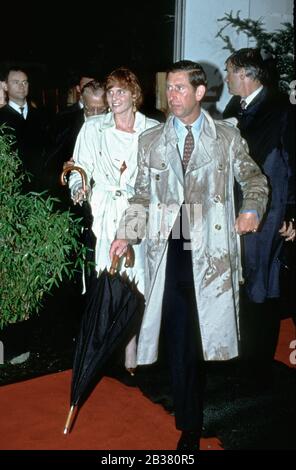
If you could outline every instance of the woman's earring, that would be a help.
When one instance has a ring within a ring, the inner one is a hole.
[[[137,109],[135,101],[133,103],[133,112],[136,113]]]
[[[107,109],[107,112],[111,112],[111,108],[109,106]]]

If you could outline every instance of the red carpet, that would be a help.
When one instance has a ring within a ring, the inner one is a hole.
[[[292,347],[291,342],[296,339],[296,327],[291,318],[281,321],[281,327],[275,358],[278,361],[282,362],[291,367],[296,367],[296,364],[291,363],[291,354],[295,348],[295,344],[293,350]]]
[[[13,450],[44,450],[48,449],[81,450],[124,450],[170,450],[175,448],[178,434],[174,427],[174,418],[166,413],[161,406],[151,403],[138,389],[126,386],[111,378],[104,378],[98,385],[80,411],[71,433],[67,435],[62,434],[69,405],[69,395],[71,376],[71,371],[51,375],[2,387],[0,391],[0,411],[1,415],[0,434],[0,449]],[[218,441],[214,439],[205,439],[203,443],[203,449],[219,449]]]
[[[178,434],[174,427],[174,419],[160,405],[156,405],[151,402],[136,388],[126,386],[114,379],[104,378],[97,386],[87,401],[81,409],[71,433],[67,435],[62,434],[69,407],[69,396],[71,377],[71,371],[67,371],[1,387],[0,392],[0,413],[1,417],[0,430],[0,449],[4,450],[90,450],[174,450],[176,445]],[[295,337],[295,327],[291,319],[282,320],[280,337],[276,355],[276,359],[290,365],[289,358],[291,352],[290,343]],[[221,450],[218,439],[202,439],[200,447],[204,450]]]

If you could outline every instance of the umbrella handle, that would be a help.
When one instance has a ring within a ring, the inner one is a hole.
[[[134,251],[131,245],[129,245],[128,244],[126,252],[122,255],[126,258],[124,266],[127,268],[129,267],[133,267],[134,266],[135,256]],[[109,272],[112,276],[113,275],[118,271],[118,269],[120,258],[118,255],[114,255],[112,259],[111,267],[110,267]]]
[[[66,175],[70,172],[72,171],[76,171],[80,173],[82,181],[82,188],[85,193],[86,189],[87,181],[87,176],[85,171],[80,167],[71,164],[67,164],[63,169],[63,170],[60,176],[60,182],[63,186],[67,185]]]

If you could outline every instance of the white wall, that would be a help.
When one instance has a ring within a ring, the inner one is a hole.
[[[220,28],[226,23],[217,21],[232,10],[234,15],[240,10],[240,18],[251,18],[255,20],[261,18],[267,31],[272,31],[280,28],[282,22],[293,22],[293,0],[180,0],[176,0],[178,15],[183,14],[183,28],[179,28],[175,36],[175,60],[188,59],[200,62],[204,66],[208,76],[209,86],[209,95],[216,95],[224,77],[225,60],[230,54],[229,49],[223,49],[225,43],[219,38],[215,37]],[[244,34],[237,35],[233,27],[228,27],[226,31],[236,49],[254,46],[254,42],[249,41]],[[216,103],[218,112],[222,112],[230,97],[227,87],[223,86],[221,97]],[[214,113],[214,102],[211,111]]]

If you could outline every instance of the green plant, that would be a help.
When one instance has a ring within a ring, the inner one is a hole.
[[[289,85],[292,82],[294,73],[294,32],[292,23],[282,23],[283,28],[270,32],[266,32],[262,18],[255,20],[248,18],[243,19],[239,17],[240,11],[234,17],[232,10],[228,15],[226,12],[224,17],[217,20],[226,24],[218,31],[216,37],[220,37],[226,44],[223,48],[228,50],[234,53],[234,48],[229,35],[225,34],[225,29],[231,27],[235,29],[237,34],[244,33],[250,39],[255,41],[254,47],[259,48],[265,56],[273,57],[279,77],[279,87],[282,91],[287,92],[291,91]]]
[[[0,294],[0,329],[8,324],[27,319],[32,314],[39,310],[45,293],[49,293],[54,285],[58,286],[64,277],[72,277],[76,269],[82,266],[85,253],[84,249],[79,241],[79,234],[81,229],[80,220],[75,220],[69,211],[59,212],[53,208],[57,200],[44,194],[31,193],[23,194],[21,190],[23,181],[26,176],[21,174],[20,170],[21,162],[16,153],[12,151],[13,139],[4,132],[4,128],[0,126]]]

